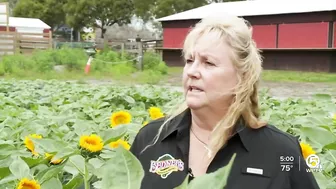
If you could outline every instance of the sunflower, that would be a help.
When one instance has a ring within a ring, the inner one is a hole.
[[[157,107],[152,107],[149,109],[149,113],[152,120],[155,120],[163,117],[164,115],[161,111],[161,109]]]
[[[121,124],[127,124],[131,122],[131,118],[132,118],[131,114],[125,111],[120,111],[113,113],[110,118],[111,126],[114,127]]]
[[[316,153],[309,144],[307,144],[302,142],[300,143],[301,149],[305,160],[309,155],[313,154],[317,154]]]
[[[54,156],[54,155],[47,153],[45,153],[46,158],[50,161],[50,163],[54,164],[58,164],[62,162],[62,159],[60,159],[52,160]]]
[[[109,144],[111,148],[118,148],[120,145],[127,150],[131,149],[130,148],[130,146],[127,141],[125,141],[120,139],[114,142],[112,142]]]
[[[37,155],[39,154],[35,151],[35,147],[33,141],[29,138],[32,137],[30,138],[41,139],[42,137],[43,136],[36,134],[32,134],[30,135],[25,137],[24,143],[27,149],[29,149],[32,153],[33,155]]]
[[[34,180],[30,180],[26,178],[22,178],[24,179],[20,180],[19,185],[18,183],[17,189],[39,189],[41,188],[39,183]]]
[[[93,134],[89,136],[85,135],[80,137],[80,146],[81,148],[86,150],[90,152],[98,152],[102,150],[104,143],[103,145],[103,140],[97,135]]]

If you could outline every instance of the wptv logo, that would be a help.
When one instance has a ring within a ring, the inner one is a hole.
[[[308,156],[305,160],[308,167],[306,170],[308,172],[322,172],[322,167],[320,158],[316,154],[312,154]]]

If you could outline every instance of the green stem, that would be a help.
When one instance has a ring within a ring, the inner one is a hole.
[[[90,189],[89,180],[89,175],[87,167],[87,160],[85,160],[85,164],[84,177],[84,183],[85,189]]]

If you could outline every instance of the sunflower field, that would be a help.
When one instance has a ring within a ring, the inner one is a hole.
[[[128,151],[138,130],[149,122],[165,115],[166,111],[182,97],[181,93],[162,87],[144,85],[140,87],[80,84],[71,82],[49,81],[0,80],[0,188],[9,189],[89,189],[121,189],[125,188],[134,189],[140,188],[140,184],[144,174],[141,163]],[[314,173],[322,189],[336,189],[336,98],[325,94],[316,94],[312,100],[296,99],[289,99],[281,100],[270,97],[266,90],[259,95],[263,118],[279,128],[300,138],[302,150],[305,157],[314,154],[319,156],[323,171]],[[188,188],[197,188],[206,182],[216,183],[216,176],[205,175],[206,179],[195,179]],[[227,167],[215,173],[225,176]],[[187,183],[183,183],[180,188],[187,188]]]

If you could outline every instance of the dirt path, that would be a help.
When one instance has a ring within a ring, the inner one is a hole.
[[[278,82],[262,82],[261,85],[262,89],[269,89],[269,93],[274,97],[282,99],[282,98],[295,97],[309,98],[314,94],[319,93],[330,94],[334,96],[336,96],[336,83],[300,83]],[[172,88],[171,89],[173,90],[180,91],[182,91],[182,89],[179,85],[179,78],[172,78],[167,80],[169,81],[167,82],[163,82],[159,84],[159,86]],[[90,84],[96,85],[107,84],[112,84],[116,82],[117,81],[105,80],[87,80],[86,82]],[[136,86],[140,86],[142,85],[138,85]]]
[[[271,95],[277,97],[281,98],[296,97],[308,98],[317,93],[329,94],[335,96],[336,96],[336,83],[300,83],[278,82],[264,82],[260,85],[264,88],[268,88]]]

